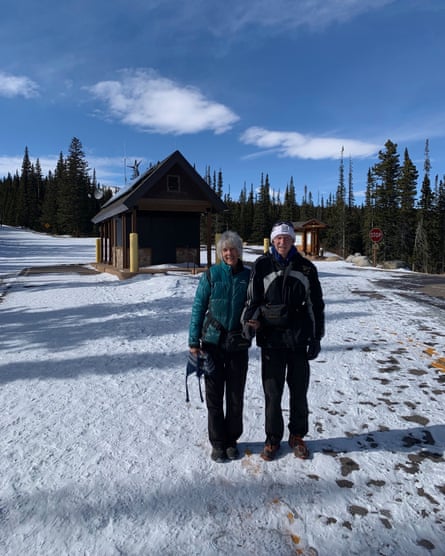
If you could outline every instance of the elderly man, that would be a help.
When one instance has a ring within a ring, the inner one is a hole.
[[[284,423],[281,404],[285,381],[289,389],[290,410],[288,427],[289,431],[289,444],[296,457],[307,459],[310,453],[303,439],[308,431],[308,411],[307,393],[309,385],[310,369],[308,361],[317,357],[320,351],[320,341],[324,333],[324,301],[316,267],[299,253],[295,246],[295,232],[292,222],[278,222],[273,226],[270,238],[272,246],[269,253],[259,257],[255,262],[251,272],[246,304],[242,317],[245,326],[256,330],[257,345],[261,348],[262,372],[262,381],[265,398],[265,425],[266,441],[261,457],[267,461],[273,460],[278,452],[284,432]]]

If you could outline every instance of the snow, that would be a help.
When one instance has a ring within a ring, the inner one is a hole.
[[[445,310],[403,296],[403,273],[356,267],[343,261],[317,261],[326,303],[327,329],[319,359],[311,363],[309,461],[297,460],[284,442],[278,460],[265,463],[259,456],[264,440],[259,348],[251,348],[240,461],[219,464],[210,461],[205,405],[200,402],[196,378],[189,379],[191,403],[186,405],[184,384],[189,318],[198,276],[182,272],[145,274],[123,281],[110,274],[49,273],[19,275],[22,268],[60,264],[91,264],[95,257],[95,239],[58,238],[3,226],[0,230],[0,411],[0,554],[5,555],[281,555],[445,555],[444,370]],[[378,286],[376,280],[383,276],[395,280],[395,288]],[[244,260],[253,261],[256,255],[249,249]],[[287,415],[287,393],[282,404]]]

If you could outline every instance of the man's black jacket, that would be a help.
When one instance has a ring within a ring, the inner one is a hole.
[[[242,317],[243,322],[253,319],[259,320],[261,325],[257,332],[257,346],[271,348],[291,348],[296,349],[305,347],[315,340],[320,340],[324,334],[324,301],[316,267],[313,263],[299,254],[297,250],[293,249],[291,257],[287,264],[271,253],[267,253],[256,260],[253,266],[248,288],[246,305]],[[284,314],[284,319],[273,321],[277,313]]]

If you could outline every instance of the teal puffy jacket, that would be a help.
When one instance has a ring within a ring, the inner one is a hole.
[[[232,267],[221,261],[219,264],[212,266],[208,272],[202,274],[195,294],[189,330],[189,347],[200,347],[200,340],[205,343],[218,344],[221,333],[210,321],[212,316],[228,331],[241,329],[240,319],[245,303],[250,274],[250,270],[244,267],[240,261],[233,273]]]

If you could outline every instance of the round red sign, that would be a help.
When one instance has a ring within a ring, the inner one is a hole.
[[[379,228],[372,228],[369,233],[369,235],[370,239],[374,242],[378,242],[382,241],[383,237],[383,231]]]

